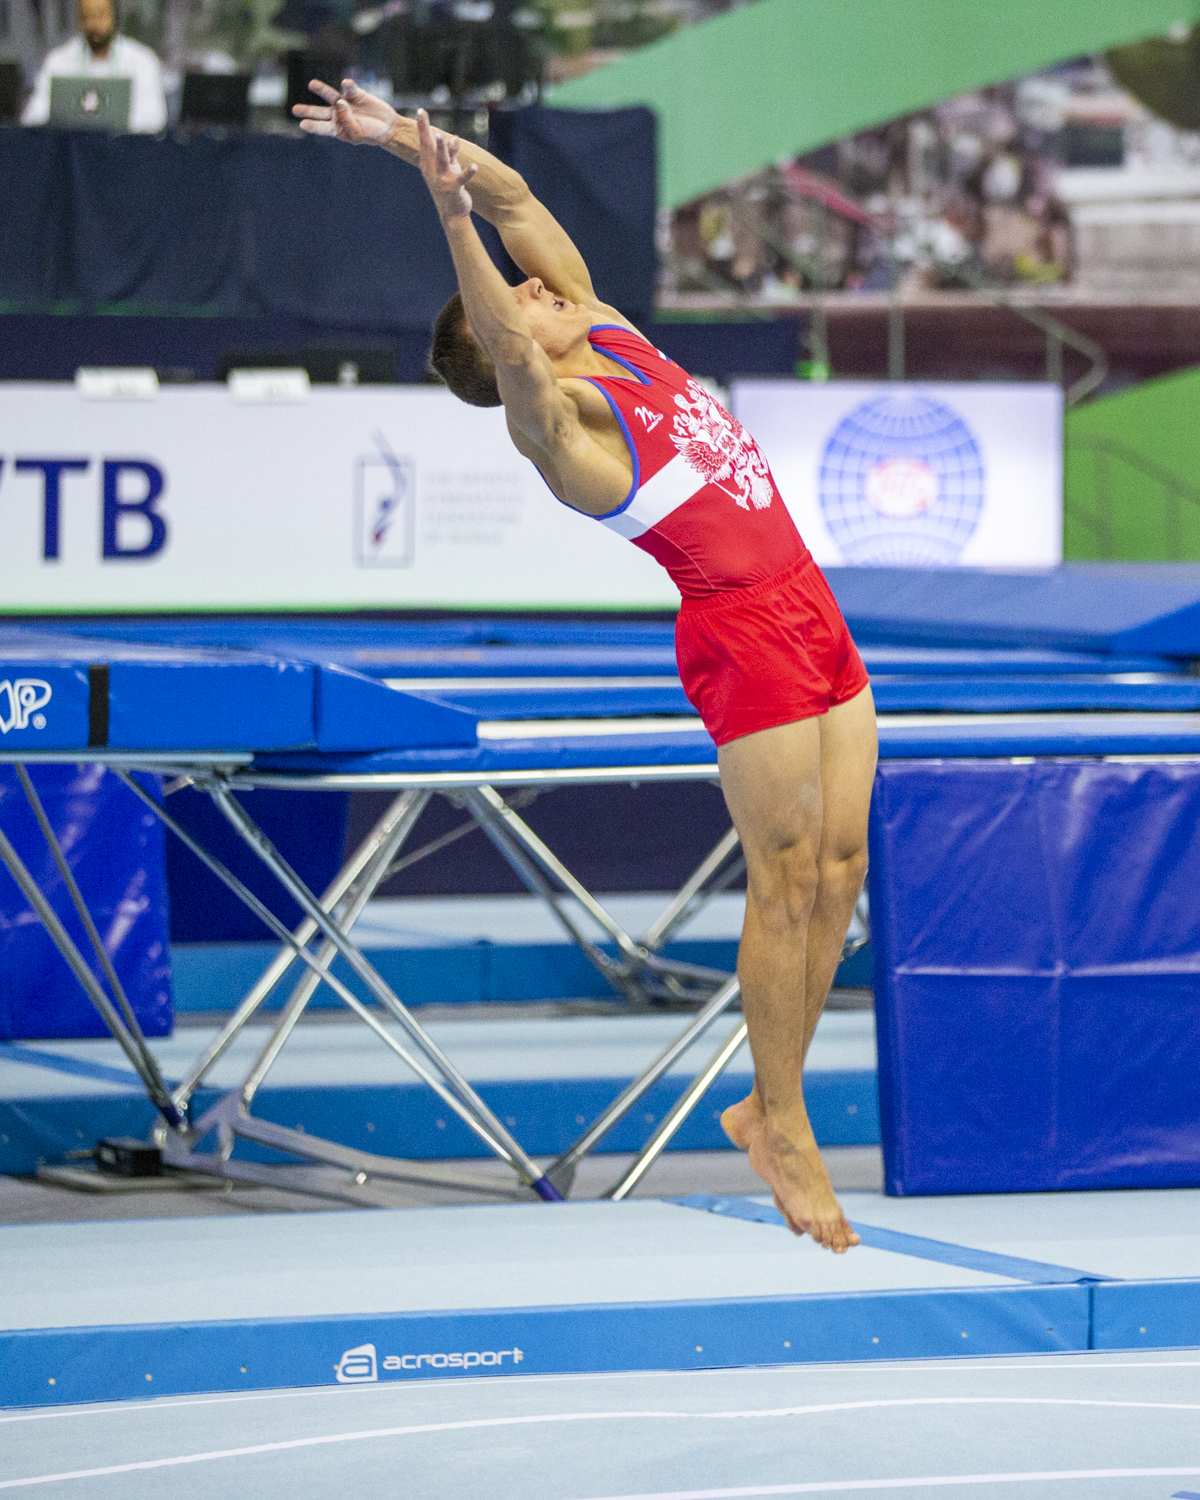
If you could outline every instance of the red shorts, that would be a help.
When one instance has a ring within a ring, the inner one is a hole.
[[[822,714],[857,695],[868,683],[868,674],[825,578],[809,556],[789,569],[757,585],[684,601],[676,622],[676,653],[683,688],[718,746],[748,734]]]

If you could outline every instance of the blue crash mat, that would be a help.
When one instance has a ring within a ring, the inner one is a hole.
[[[132,1007],[144,1031],[150,1036],[169,1036],[173,1022],[171,969],[168,954],[168,896],[164,873],[163,825],[112,772],[96,764],[34,765],[29,772],[42,807],[61,842]],[[0,867],[0,1038],[95,1037],[108,1035],[107,1027],[6,870]],[[103,974],[13,767],[0,765],[0,826],[102,984]],[[158,795],[158,777],[144,777],[142,786]],[[0,1133],[12,1136],[12,1120]]]
[[[1200,1036],[1196,1024],[1196,983],[1200,965],[1200,907],[1194,899],[1200,864],[1200,766],[1195,760],[1138,764],[1066,760],[945,762],[882,764],[875,784],[871,822],[871,880],[881,1113],[887,1192],[901,1195],[1200,1185]]]
[[[1036,574],[970,569],[830,569],[828,580],[856,640],[882,643],[963,646],[1041,647],[1108,652],[1142,652],[1189,658],[1200,657],[1200,564],[1074,563]]]

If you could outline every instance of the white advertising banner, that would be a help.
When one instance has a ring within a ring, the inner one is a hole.
[[[965,566],[1015,568],[1056,566],[1062,559],[1062,402],[1059,388],[1048,384],[909,384],[748,380],[733,385],[732,411],[758,442],[804,540],[819,564],[915,567]]]
[[[508,438],[502,411],[471,409],[437,388],[318,388],[295,401],[238,401],[222,386],[166,387],[150,399],[86,400],[72,386],[0,384],[0,612],[469,608],[674,608],[679,594],[654,560],[609,530],[559,504]]]

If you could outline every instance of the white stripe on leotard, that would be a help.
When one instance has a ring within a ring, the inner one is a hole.
[[[628,507],[613,515],[600,518],[604,525],[630,540],[639,537],[704,488],[708,481],[679,454],[672,458],[668,463],[641,486]]]

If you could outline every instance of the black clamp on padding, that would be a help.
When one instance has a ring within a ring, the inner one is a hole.
[[[88,667],[89,698],[88,707],[88,748],[102,748],[108,746],[109,726],[109,666],[105,664],[93,664]]]

